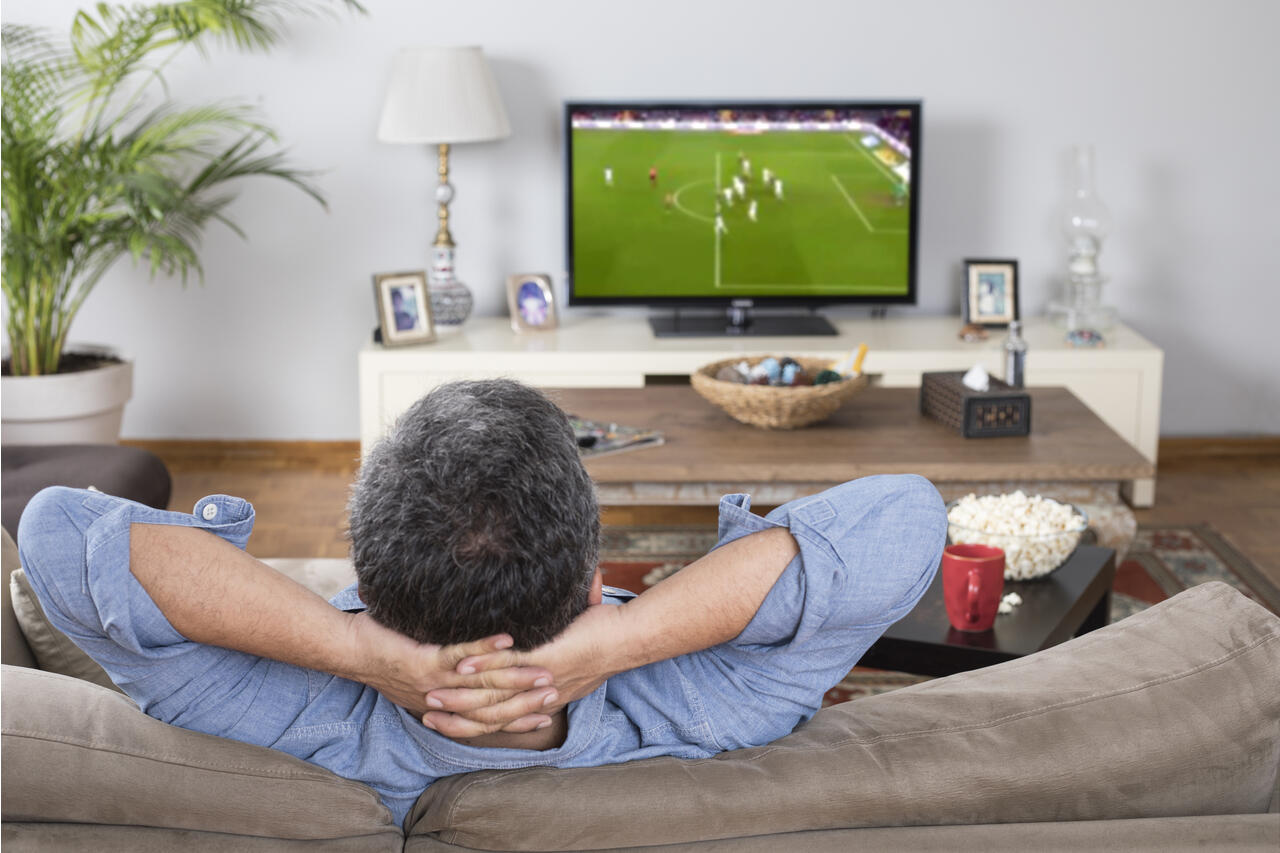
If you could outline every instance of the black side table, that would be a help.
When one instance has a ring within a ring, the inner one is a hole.
[[[1115,552],[1107,547],[1080,546],[1062,567],[1044,579],[1005,583],[1005,592],[1018,592],[1023,602],[1010,614],[998,615],[993,629],[979,633],[960,632],[951,627],[945,612],[941,572],[915,608],[886,632],[865,654],[857,665],[939,677],[983,667],[1031,654],[1107,624],[1113,583],[1116,571]]]

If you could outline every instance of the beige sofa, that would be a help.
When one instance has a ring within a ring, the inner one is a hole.
[[[427,790],[401,828],[370,789],[281,753],[174,728],[144,715],[122,694],[78,678],[42,671],[16,622],[6,582],[3,615],[3,845],[8,850],[168,851],[243,850],[403,851],[627,849],[721,851],[892,849],[909,850],[1176,850],[1210,847],[1275,851],[1280,845],[1276,774],[1280,768],[1280,619],[1222,584],[1206,584],[1126,620],[1032,657],[829,708],[776,743],[698,761],[663,759],[577,770],[484,771],[442,780]],[[4,579],[16,566],[16,553],[5,536]]]

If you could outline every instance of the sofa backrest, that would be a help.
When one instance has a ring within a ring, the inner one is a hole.
[[[564,770],[541,768],[473,773],[439,780],[422,795],[408,819],[411,850],[417,837],[478,849],[586,849],[668,844],[819,829],[1097,820],[1266,812],[1271,804],[1280,762],[1280,618],[1220,582],[1193,588],[1142,613],[1030,657],[823,709],[808,723],[772,744],[695,761],[661,757],[631,764]]]
[[[200,832],[316,841],[362,839],[343,849],[401,850],[404,834],[373,790],[282,752],[178,728],[142,714],[127,697],[79,679],[36,670],[9,666],[0,668],[3,729],[3,784],[0,788],[4,821],[160,827]]]

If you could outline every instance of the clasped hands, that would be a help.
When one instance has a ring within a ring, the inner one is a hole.
[[[424,725],[452,738],[470,738],[498,731],[517,733],[543,728],[551,723],[551,715],[569,703],[588,694],[609,677],[627,668],[624,651],[619,643],[620,607],[600,604],[589,607],[552,642],[526,652],[512,650],[512,637],[503,634],[449,646],[422,644],[378,624],[365,613],[352,614],[350,627],[357,666],[351,675],[420,718]]]

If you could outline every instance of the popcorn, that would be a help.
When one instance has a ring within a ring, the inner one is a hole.
[[[1013,612],[1014,608],[1021,604],[1022,600],[1021,596],[1015,592],[1011,592],[1003,595],[997,609],[998,614],[1009,614]]]
[[[1010,494],[979,496],[970,494],[953,504],[948,512],[950,542],[983,544],[1001,548],[1006,556],[1005,580],[1025,580],[1046,575],[1062,564],[1076,548],[1081,534],[1087,526],[1087,519],[1072,507],[1038,495],[1029,497],[1020,490]]]

